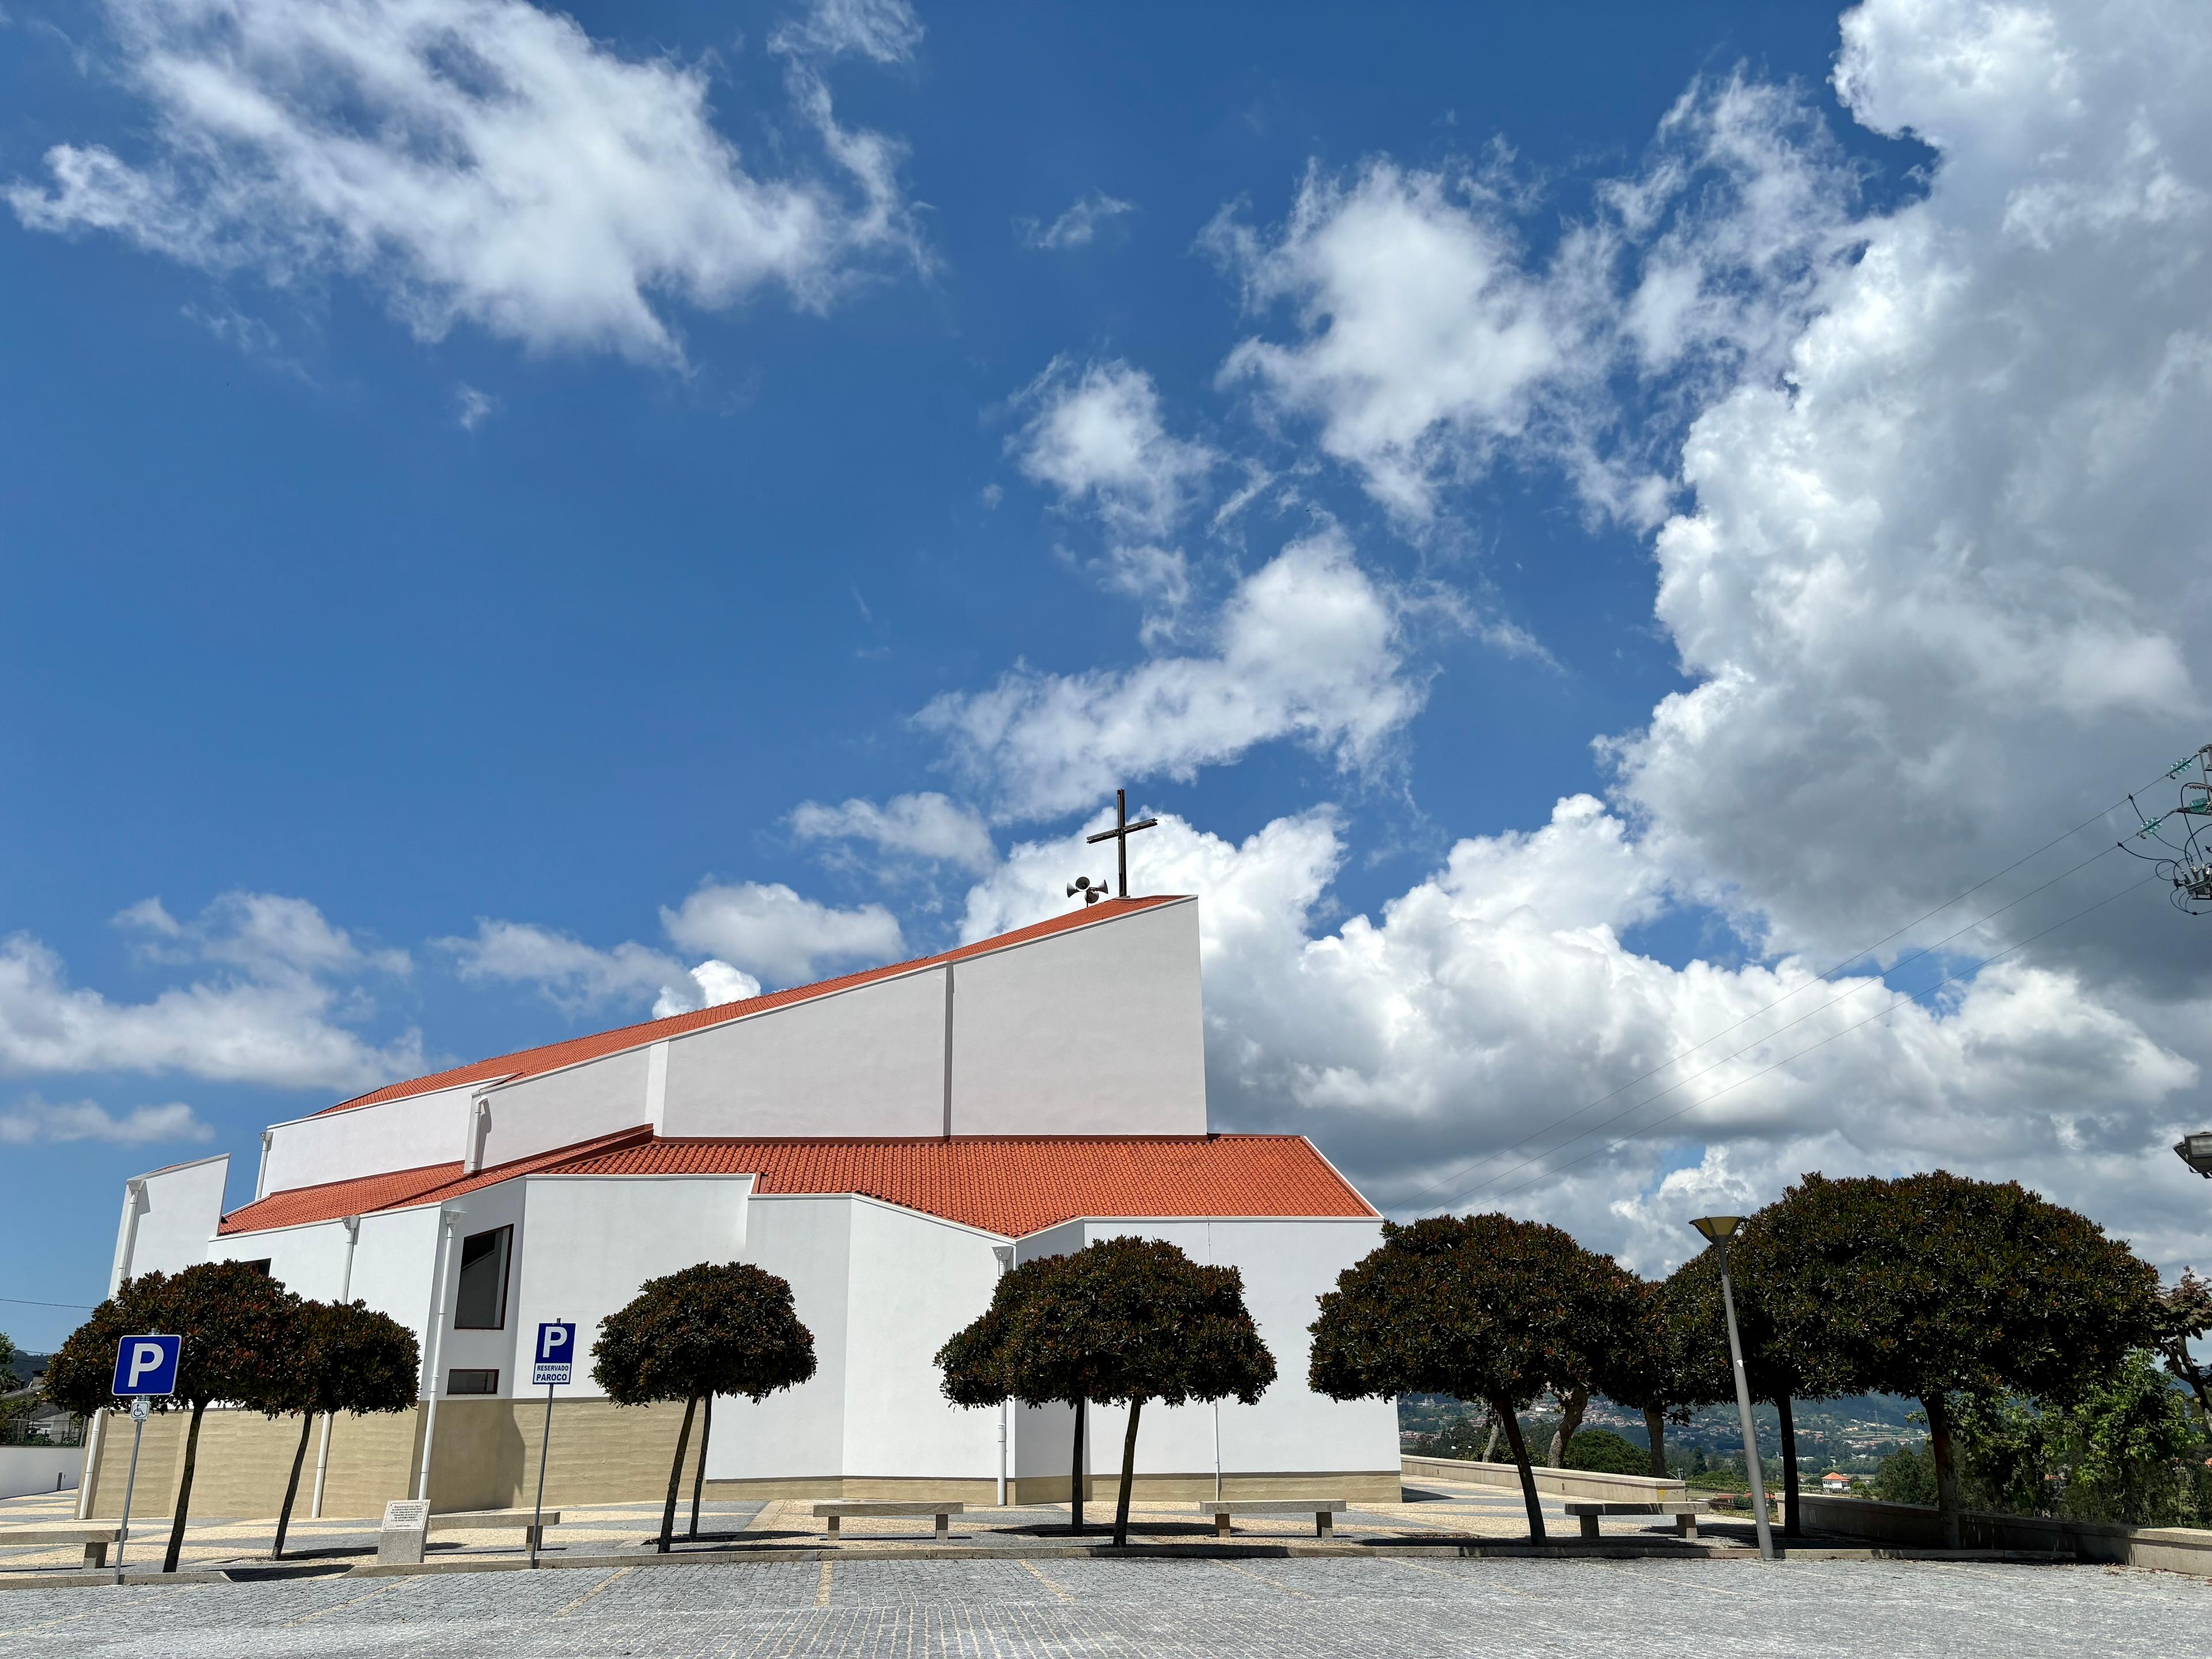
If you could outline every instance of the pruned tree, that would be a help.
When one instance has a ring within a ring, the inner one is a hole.
[[[299,1306],[300,1338],[289,1385],[263,1405],[270,1415],[296,1411],[302,1425],[291,1466],[271,1551],[272,1559],[282,1558],[313,1425],[317,1416],[399,1413],[416,1406],[420,1389],[420,1352],[415,1334],[387,1316],[371,1310],[361,1300],[337,1304],[307,1299]]]
[[[1504,1429],[1517,1468],[1532,1537],[1547,1536],[1520,1413],[1540,1393],[1589,1388],[1601,1373],[1602,1344],[1633,1315],[1634,1281],[1608,1257],[1589,1251],[1558,1227],[1492,1215],[1429,1218],[1409,1224],[1383,1224],[1383,1244],[1338,1276],[1337,1289],[1322,1295],[1313,1334],[1309,1382],[1316,1392],[1340,1400],[1430,1391],[1486,1402]]]
[[[234,1261],[194,1265],[172,1275],[156,1272],[127,1281],[71,1334],[54,1357],[47,1374],[48,1397],[83,1416],[119,1404],[111,1392],[117,1344],[125,1334],[172,1333],[183,1337],[175,1395],[149,1402],[155,1412],[189,1408],[191,1415],[163,1571],[175,1571],[185,1529],[203,1417],[209,1404],[218,1401],[250,1409],[277,1410],[297,1370],[301,1340],[300,1299],[259,1267]]]
[[[1677,1310],[1662,1284],[1637,1279],[1621,1325],[1603,1355],[1599,1389],[1605,1397],[1643,1414],[1648,1435],[1648,1473],[1654,1478],[1666,1479],[1665,1427],[1668,1419],[1686,1423],[1690,1407],[1706,1402],[1691,1376],[1685,1335],[1676,1316]]]
[[[1126,1237],[1098,1241],[1073,1254],[1024,1262],[1000,1278],[990,1309],[948,1341],[937,1355],[947,1397],[962,1405],[1069,1403],[1077,1417],[1071,1486],[1071,1528],[1082,1528],[1083,1437],[1088,1403],[1123,1403],[1128,1407],[1114,1533],[1115,1545],[1126,1545],[1141,1408],[1150,1401],[1173,1405],[1233,1397],[1251,1404],[1273,1382],[1277,1368],[1243,1303],[1238,1269],[1196,1264],[1176,1245],[1159,1240]]]
[[[751,1265],[702,1263],[645,1283],[632,1301],[605,1320],[592,1349],[594,1381],[618,1407],[683,1401],[685,1407],[672,1459],[657,1549],[669,1552],[683,1468],[695,1414],[702,1396],[743,1395],[756,1401],[811,1379],[817,1368],[811,1333],[797,1316],[788,1281]]]
[[[1951,1395],[2021,1393],[2064,1405],[2118,1372],[2131,1349],[2149,1345],[2156,1331],[2156,1273],[2088,1218],[2011,1183],[1983,1182],[1940,1170],[1891,1180],[1869,1177],[1832,1181],[1810,1173],[1761,1217],[1774,1256],[1745,1261],[1739,1285],[1761,1281],[1755,1299],[1783,1348],[1817,1340],[1832,1345],[1840,1391],[1875,1390],[1917,1397],[1927,1414],[1945,1547],[1960,1545],[1960,1505],[1950,1412]],[[1771,1264],[1786,1256],[1786,1275]]]

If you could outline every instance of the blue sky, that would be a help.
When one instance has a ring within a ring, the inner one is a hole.
[[[1419,1206],[1457,1169],[1701,1040],[2140,783],[2197,743],[2203,480],[2154,433],[2112,428],[2089,483],[2048,503],[2025,489],[2089,408],[2202,395],[2169,346],[2206,320],[2185,283],[2103,324],[2099,369],[2033,325],[1992,343],[1978,318],[2057,316],[2126,270],[2191,269],[2204,236],[2190,101],[2159,38],[2203,45],[2203,18],[2053,6],[2006,33],[1965,7],[1650,6],[906,9],[897,0],[534,11],[520,0],[213,1],[172,10],[11,5],[0,40],[5,602],[0,619],[0,1186],[15,1225],[9,1296],[89,1303],[103,1285],[122,1176],[222,1149],[246,1194],[258,1128],[406,1072],[644,1017],[657,1002],[793,981],[1038,915],[1115,781],[1172,820],[1138,878],[1221,896],[1207,962],[1217,1119],[1308,1131],[1385,1201]],[[1705,1199],[1769,1196],[1797,1169],[1960,1167],[2035,1181],[2179,1261],[2204,1234],[2161,1140],[2198,1079],[2197,970],[2177,919],[2138,892],[1951,994],[1793,1060],[1818,1024],[1740,1060],[1727,1102],[1510,1196],[1652,1267]],[[1955,947],[1977,961],[2100,896],[2064,888]],[[1955,84],[1925,69],[1963,40],[1996,69]],[[9,1307],[19,1340],[52,1341],[71,1315]],[[611,134],[631,150],[601,176],[571,161]],[[2146,109],[2155,167],[2112,136]]]

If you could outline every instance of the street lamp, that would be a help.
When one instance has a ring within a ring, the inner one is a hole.
[[[2201,1131],[2184,1135],[2182,1139],[2175,1143],[2173,1150],[2193,1171],[2212,1179],[2212,1131]]]
[[[1724,1311],[1759,1553],[1763,1560],[1774,1560],[1775,1552],[1768,1516],[1751,1402],[1735,1313],[1727,1257],[1727,1243],[1740,1231],[1745,1218],[1730,1215],[1697,1218],[1691,1223],[1718,1250]]]

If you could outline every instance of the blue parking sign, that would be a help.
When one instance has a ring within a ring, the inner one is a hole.
[[[118,1397],[166,1396],[174,1394],[183,1340],[179,1334],[129,1334],[119,1340],[112,1380],[112,1393]]]
[[[532,1376],[532,1386],[567,1385],[571,1382],[576,1327],[574,1322],[545,1322],[539,1324]]]

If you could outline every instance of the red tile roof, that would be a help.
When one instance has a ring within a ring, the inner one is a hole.
[[[948,1139],[669,1139],[634,1130],[465,1176],[453,1164],[279,1193],[234,1212],[221,1225],[224,1234],[299,1224],[379,1209],[431,1203],[520,1175],[755,1174],[758,1194],[858,1194],[1012,1237],[1082,1217],[1375,1217],[1376,1212],[1303,1137],[1272,1135],[1180,1137],[957,1137]]]
[[[765,1011],[847,990],[872,981],[953,962],[1178,901],[1173,895],[1107,901],[948,951],[605,1032],[584,1036],[476,1062],[383,1087],[324,1110],[335,1111],[375,1104],[468,1084],[533,1075]]]

